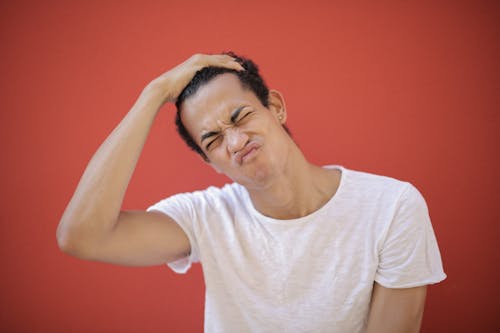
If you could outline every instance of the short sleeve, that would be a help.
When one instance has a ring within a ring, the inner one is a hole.
[[[376,282],[387,288],[410,288],[440,282],[446,278],[442,265],[440,253],[429,215],[426,203],[419,191],[412,184],[406,183],[406,187],[401,194],[394,217],[385,232],[385,238],[379,251],[379,263],[375,278]]]
[[[173,219],[183,230],[189,239],[191,250],[190,255],[175,261],[167,263],[170,268],[177,273],[184,274],[189,270],[192,264],[199,261],[198,243],[197,243],[199,232],[198,222],[199,220],[197,205],[199,205],[202,199],[200,193],[195,192],[193,193],[183,193],[174,195],[155,204],[148,208],[147,211],[157,211],[167,215]]]

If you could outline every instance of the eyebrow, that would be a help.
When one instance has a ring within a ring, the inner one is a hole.
[[[232,112],[230,119],[231,123],[233,123],[234,124],[239,115],[244,108],[246,106],[241,106]],[[219,131],[209,131],[209,132],[202,134],[201,139],[200,137],[200,142],[202,142],[206,139],[213,136],[217,135],[221,132]]]
[[[201,137],[201,142],[206,139],[213,136],[217,135],[221,132],[217,131],[209,131],[211,132],[204,133]]]
[[[231,122],[234,124],[240,113],[244,107],[245,106],[242,106],[238,108],[234,111],[233,112],[230,118]]]

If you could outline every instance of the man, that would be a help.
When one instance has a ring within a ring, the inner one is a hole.
[[[423,312],[427,285],[441,281],[445,278],[438,249],[424,199],[411,184],[385,177],[349,170],[340,166],[319,167],[309,163],[291,138],[285,126],[287,113],[283,96],[277,91],[267,89],[255,65],[249,60],[227,54],[223,55],[196,55],[151,82],[143,91],[134,106],[98,150],[90,162],[61,220],[57,233],[58,243],[63,251],[81,258],[126,265],[153,265],[168,263],[176,272],[185,272],[195,260],[202,263],[206,284],[205,332],[418,332]],[[166,102],[176,102],[178,130],[190,147],[199,153],[210,166],[235,182],[222,187],[175,195],[143,211],[121,211],[122,200],[152,123],[159,109]]]

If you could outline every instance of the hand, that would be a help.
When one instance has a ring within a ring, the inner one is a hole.
[[[228,55],[213,55],[195,54],[184,62],[166,72],[148,84],[144,91],[150,97],[159,99],[160,106],[167,102],[175,102],[177,98],[185,87],[192,79],[198,70],[209,66],[222,67],[239,71],[244,69],[234,58]]]

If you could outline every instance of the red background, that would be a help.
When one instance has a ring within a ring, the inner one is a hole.
[[[396,177],[414,183],[426,197],[448,279],[429,290],[422,332],[493,332],[499,330],[499,195],[500,15],[498,1],[450,2],[362,1],[248,2],[210,0],[198,3],[191,1],[0,1],[0,143],[1,147],[0,182],[0,240],[2,280],[0,286],[0,332],[202,332],[204,285],[199,264],[187,276],[176,275],[166,267],[130,268],[78,260],[59,252],[55,237],[57,223],[91,155],[129,109],[145,84],[193,53],[232,50],[255,59],[270,86],[284,93],[289,113],[289,125],[297,142],[311,161],[320,164],[340,164],[350,168]],[[173,106],[167,106],[160,114],[152,130],[126,196],[124,208],[144,208],[167,195],[226,182],[181,143],[173,127]]]

